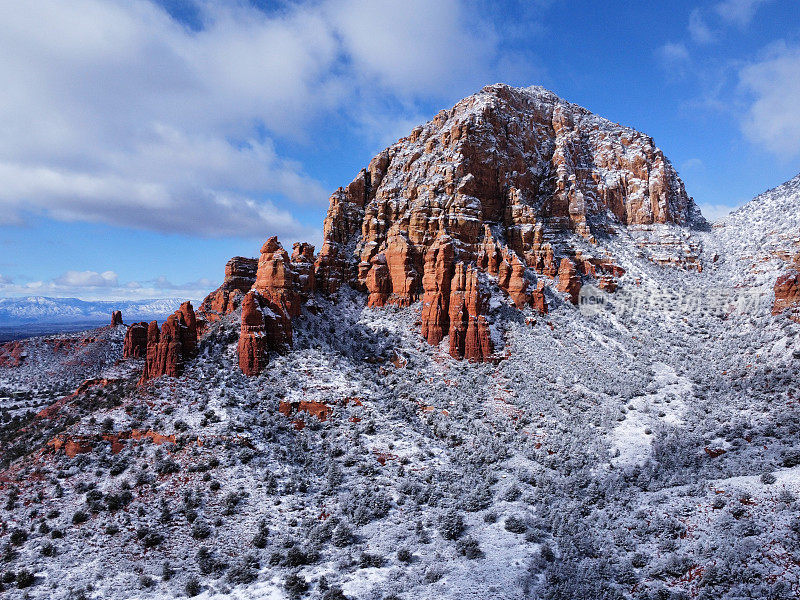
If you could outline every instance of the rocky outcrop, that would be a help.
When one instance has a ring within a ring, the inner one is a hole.
[[[548,311],[548,307],[544,291],[545,285],[544,281],[540,280],[537,285],[537,286],[531,293],[531,301],[530,299],[531,306],[541,314],[546,314]]]
[[[265,300],[278,310],[286,320],[299,316],[301,308],[300,283],[300,278],[288,254],[283,248],[276,236],[272,236],[262,247],[255,282],[252,289],[260,293]],[[305,255],[301,255],[305,260]]]
[[[486,361],[494,351],[489,321],[488,290],[497,285],[517,308],[548,312],[546,287],[555,285],[577,304],[582,278],[593,279],[604,290],[613,291],[624,272],[607,256],[596,257],[585,252],[602,236],[613,234],[621,227],[646,228],[701,225],[705,223],[672,166],[649,137],[599,117],[540,88],[519,89],[495,84],[445,110],[375,157],[349,185],[332,193],[323,229],[323,245],[317,258],[309,244],[295,244],[290,257],[275,237],[266,240],[257,263],[238,257],[229,261],[224,284],[204,301],[200,314],[210,322],[234,310],[246,295],[239,348],[241,369],[250,375],[263,371],[269,351],[291,345],[293,320],[315,293],[334,294],[345,284],[366,293],[368,307],[409,306],[422,299],[421,333],[430,344],[438,344],[448,335],[452,356]]]
[[[581,280],[574,262],[568,258],[563,258],[560,264],[558,275],[558,280],[557,289],[558,291],[567,293],[572,304],[577,305],[581,286]]]
[[[437,345],[449,334],[450,322],[449,312],[452,280],[454,273],[454,258],[455,252],[452,240],[448,235],[441,235],[426,253],[422,283],[424,292],[421,317],[421,332],[424,338],[432,345]]]
[[[136,358],[145,358],[147,351],[148,326],[146,322],[133,323],[127,330],[123,346],[123,359]]]
[[[488,296],[481,287],[477,269],[473,266],[466,266],[462,263],[457,263],[451,285],[449,308],[449,321],[450,355],[456,358],[465,358],[472,361],[482,361],[488,359],[493,353],[493,345],[486,316]]]
[[[149,323],[147,331],[146,358],[142,375],[140,379],[140,383],[144,383],[150,379],[157,376],[152,374],[156,373],[156,368],[158,356],[158,349],[160,338],[160,332],[157,321],[154,320]]]
[[[119,325],[123,325],[123,320],[121,311],[112,311],[111,322],[110,326],[115,327]]]
[[[245,295],[242,305],[241,329],[238,344],[239,365],[245,375],[252,376],[260,374],[267,364],[267,355],[266,332],[264,317],[255,292],[250,292]]]
[[[774,286],[774,293],[775,297],[772,312],[773,315],[781,314],[785,311],[790,311],[791,318],[800,321],[800,270],[796,270],[792,269],[779,277]]]
[[[198,309],[197,313],[200,318],[209,323],[216,322],[222,317],[238,309],[244,296],[251,288],[255,282],[258,260],[244,257],[232,257],[225,266],[225,277],[221,286],[205,298]]]
[[[14,368],[18,367],[23,363],[27,356],[27,351],[24,346],[24,342],[18,341],[12,341],[0,345],[0,367]]]
[[[313,295],[316,289],[316,282],[314,262],[315,262],[315,249],[312,244],[298,242],[293,244],[293,251],[291,257],[291,261],[292,267],[295,273],[294,280],[294,286],[302,302],[307,302]]]
[[[576,303],[581,276],[596,279],[600,287],[612,292],[622,274],[609,257],[580,257],[581,249],[622,227],[698,226],[705,223],[669,161],[647,136],[601,118],[540,88],[517,89],[496,84],[458,103],[375,157],[348,186],[333,193],[324,225],[324,243],[316,264],[317,289],[330,294],[346,283],[369,294],[368,305],[375,307],[391,304],[406,306],[423,298],[422,333],[431,343],[438,343],[449,329],[449,282],[459,261],[491,276],[519,309],[530,305],[541,313],[547,310],[542,278],[554,279],[563,265],[562,285]],[[453,251],[445,269],[437,253]],[[443,238],[449,238],[449,250],[440,247]]]
[[[194,355],[197,345],[197,327],[196,317],[191,303],[187,301],[182,304],[180,308],[163,323],[159,333],[156,320],[148,325],[146,362],[140,383],[165,375],[172,377],[180,376],[185,361]]]
[[[291,321],[283,311],[282,307],[269,298],[256,291],[251,291],[246,294],[242,303],[242,317],[240,335],[238,345],[239,365],[245,375],[254,376],[262,373],[268,362],[268,352],[273,351],[282,352],[291,347],[292,341]]]

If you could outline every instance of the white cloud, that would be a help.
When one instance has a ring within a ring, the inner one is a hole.
[[[685,74],[687,66],[690,64],[690,54],[685,44],[680,42],[669,42],[657,49],[656,54],[663,67],[668,73],[670,77],[680,78]]]
[[[113,271],[99,272],[89,270],[85,271],[70,270],[57,277],[47,280],[36,280],[16,283],[10,279],[0,275],[0,296],[19,296],[40,295],[54,297],[78,297],[89,300],[104,299],[134,300],[158,298],[174,298],[200,300],[220,284],[205,278],[180,284],[174,284],[162,276],[152,280],[140,282],[136,281],[120,282],[117,274]]]
[[[86,287],[115,287],[118,283],[118,277],[116,273],[112,271],[107,271],[100,273],[93,271],[78,271],[70,270],[52,281],[53,283],[60,286],[81,288]]]
[[[800,47],[779,43],[770,47],[761,59],[742,68],[739,73],[739,86],[752,100],[747,111],[742,120],[742,129],[747,138],[771,152],[784,158],[792,158],[800,153],[800,71]]]
[[[366,0],[339,0],[328,4],[328,16],[336,29],[356,71],[374,78],[382,86],[401,94],[414,95],[424,91],[446,92],[454,85],[488,71],[486,57],[490,56],[497,41],[492,29],[485,29],[482,36],[469,36],[466,21],[468,17],[461,2],[454,0],[407,0],[403,2]]]
[[[704,217],[710,222],[714,222],[718,221],[726,216],[731,212],[736,209],[739,205],[734,206],[719,204],[699,203],[699,207]]]
[[[717,37],[707,24],[700,10],[696,8],[690,13],[688,29],[691,37],[694,42],[700,44],[707,44],[715,42]]]
[[[682,163],[680,167],[681,171],[701,171],[705,169],[705,165],[702,159],[694,157],[686,160]]]
[[[0,131],[0,223],[18,223],[29,211],[65,220],[81,220],[207,236],[283,234],[297,238],[313,236],[317,230],[302,225],[295,215],[302,206],[324,206],[328,192],[297,163],[280,156],[272,139],[311,143],[313,124],[326,115],[343,114],[357,120],[374,120],[362,109],[381,104],[376,98],[392,97],[414,115],[413,99],[451,95],[454,89],[473,89],[486,79],[496,55],[496,35],[457,0],[396,2],[388,0],[324,0],[305,4],[289,3],[280,11],[265,12],[237,0],[198,3],[203,27],[196,32],[171,19],[163,9],[146,0],[33,0],[21,3],[0,0],[3,16],[0,22]]]
[[[723,20],[740,27],[745,27],[751,22],[758,8],[770,0],[725,0],[717,4],[714,8],[715,11]]]

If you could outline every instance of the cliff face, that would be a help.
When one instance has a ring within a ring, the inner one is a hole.
[[[558,247],[559,234],[570,232],[592,241],[597,234],[612,232],[620,225],[650,226],[660,224],[690,225],[702,219],[671,164],[648,136],[607,121],[540,88],[519,89],[497,84],[458,103],[374,158],[352,183],[333,194],[324,226],[324,244],[316,266],[323,291],[335,290],[345,280],[377,288],[400,305],[421,293],[421,275],[425,253],[442,232],[454,240],[456,259],[474,263],[490,239],[499,251],[512,252],[537,273],[554,274],[553,253],[570,251]],[[370,278],[373,268],[381,273]]]
[[[184,362],[194,355],[197,345],[197,320],[191,303],[187,301],[182,304],[180,308],[163,323],[160,332],[156,320],[150,323],[147,330],[146,353],[146,360],[140,383],[144,383],[151,379],[165,375],[172,377],[180,376]]]
[[[232,257],[225,266],[225,277],[221,286],[206,297],[198,309],[198,316],[208,322],[214,322],[234,311],[240,306],[243,295],[251,288],[255,280],[258,263],[256,259],[240,257]]]
[[[489,286],[496,285],[514,306],[547,312],[546,288],[576,304],[583,278],[593,279],[606,291],[613,291],[624,272],[609,255],[593,251],[598,239],[626,227],[691,226],[703,220],[670,163],[649,137],[599,117],[540,88],[521,89],[495,84],[459,102],[375,157],[348,186],[334,192],[324,224],[324,244],[317,257],[309,244],[296,244],[291,257],[274,237],[266,241],[258,261],[236,257],[227,264],[225,283],[202,303],[199,313],[208,322],[235,310],[248,293],[239,346],[241,368],[250,375],[262,371],[267,350],[291,345],[291,321],[314,293],[333,294],[344,284],[365,292],[370,307],[407,306],[422,300],[421,333],[431,345],[448,337],[451,356],[484,361],[494,354],[488,311]]]

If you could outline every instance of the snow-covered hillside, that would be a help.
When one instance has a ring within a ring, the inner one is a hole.
[[[419,250],[385,235],[396,202],[395,189],[386,189],[364,210],[372,177],[365,170],[349,188],[335,193],[326,227],[327,293],[314,293],[312,263],[298,244],[291,260],[274,239],[265,244],[257,267],[232,258],[222,287],[207,298],[207,320],[199,327],[190,306],[157,329],[135,328],[140,358],[122,359],[122,348],[136,345],[122,324],[76,334],[31,339],[0,346],[0,589],[8,598],[146,598],[380,600],[574,600],[795,599],[800,590],[800,323],[772,311],[772,286],[796,254],[800,178],[760,196],[711,231],[704,231],[689,199],[674,179],[684,220],[651,219],[649,199],[634,222],[608,217],[605,235],[588,235],[583,222],[548,232],[550,242],[530,239],[531,257],[543,257],[540,272],[518,263],[515,287],[490,268],[473,277],[470,293],[474,301],[479,283],[487,301],[463,319],[468,289],[450,290],[451,311],[443,308],[428,323],[457,322],[434,341],[421,334],[423,292],[449,281],[446,261],[424,260],[420,276]],[[475,334],[477,322],[489,329],[494,350],[476,362],[455,359],[448,338],[463,324]],[[447,220],[453,232],[465,227],[474,234],[463,260],[486,251],[496,214],[488,210],[483,229],[466,217]],[[338,264],[338,252],[369,245],[364,231],[385,242],[388,259]],[[584,265],[583,280],[565,255],[557,269],[583,288],[576,307],[556,276],[553,247]],[[245,376],[239,357],[243,335],[258,349],[261,368]],[[510,299],[527,282],[536,283],[548,309]],[[432,240],[419,225],[438,222],[420,212],[414,223],[423,249]],[[265,306],[250,303],[252,321],[242,318],[242,299],[258,294]],[[271,313],[274,299],[290,301],[297,312]],[[604,280],[592,269],[605,265],[615,285],[599,289]],[[537,220],[520,198],[509,196],[509,205]],[[270,353],[264,338],[290,340]],[[359,283],[357,273],[370,265],[374,275]],[[415,193],[413,202],[427,211],[426,196]],[[114,303],[131,323],[133,309]],[[153,379],[140,379],[146,361]],[[179,377],[159,376],[169,365]],[[599,304],[581,305],[590,292]],[[291,287],[300,281],[305,297]]]

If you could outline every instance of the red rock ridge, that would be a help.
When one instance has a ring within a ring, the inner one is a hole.
[[[378,308],[388,304],[406,307],[422,299],[422,335],[433,345],[449,336],[451,355],[472,360],[488,360],[494,351],[488,316],[488,290],[495,282],[517,308],[548,312],[546,287],[555,286],[577,304],[582,278],[593,279],[605,291],[614,291],[624,272],[611,257],[590,255],[585,249],[597,244],[598,234],[613,234],[621,227],[641,228],[699,224],[703,219],[671,164],[648,136],[607,121],[540,88],[518,89],[496,84],[456,104],[373,158],[349,185],[332,193],[323,229],[323,246],[316,260],[311,245],[296,244],[290,257],[274,236],[263,245],[254,278],[251,265],[245,284],[236,288],[239,299],[248,293],[239,346],[241,369],[250,375],[263,371],[271,347],[291,345],[291,322],[314,293],[333,294],[345,284],[368,294],[367,305]],[[224,314],[237,308],[219,290],[204,301],[208,313]]]
[[[514,285],[522,284],[521,272],[526,269],[553,278],[557,270],[553,241],[570,232],[594,242],[594,232],[613,232],[618,225],[690,224],[700,217],[672,166],[647,136],[609,122],[542,89],[521,90],[498,84],[460,102],[374,158],[350,185],[333,193],[324,226],[324,244],[316,265],[320,291],[331,293],[344,282],[369,291],[371,306],[387,303],[405,304],[419,296],[425,254],[441,232],[455,240],[456,259],[471,263],[499,236],[506,257],[513,251],[517,258],[507,261],[516,272]],[[498,232],[487,235],[487,224]],[[567,246],[564,254],[575,256]]]
[[[145,358],[147,351],[147,343],[148,325],[144,322],[135,323],[128,327],[124,340],[123,351],[123,358]]]
[[[237,310],[245,293],[250,290],[255,281],[258,260],[244,257],[232,257],[225,266],[225,277],[221,286],[205,298],[198,309],[197,313],[199,317],[210,323],[217,321],[222,317]]]
[[[174,377],[180,376],[185,361],[192,357],[196,349],[197,343],[197,323],[195,314],[191,303],[187,301],[182,304],[180,308],[163,323],[159,334],[157,322],[153,320],[148,327],[146,360],[144,370],[140,380],[140,384],[163,375]]]
[[[284,351],[292,346],[292,319],[300,315],[302,304],[310,299],[315,290],[314,246],[304,243],[294,244],[291,259],[276,237],[270,237],[262,248],[253,289],[245,295],[242,307],[242,321],[238,347],[240,367],[245,374],[251,376],[260,374],[267,365],[269,351]]]

